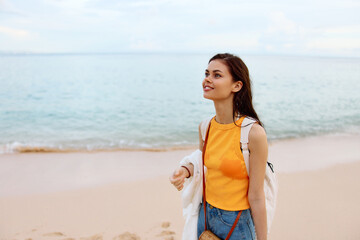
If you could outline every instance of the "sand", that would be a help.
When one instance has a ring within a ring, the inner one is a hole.
[[[194,149],[162,152],[126,151],[86,153],[33,153],[0,155],[0,239],[52,239],[56,240],[85,239],[99,240],[104,239],[124,240],[129,239],[181,239],[183,223],[180,194],[168,181],[169,176],[183,156],[191,153]],[[338,136],[332,135],[273,142],[270,147],[271,159],[277,169],[280,189],[277,210],[269,239],[360,239],[360,149],[360,136]]]

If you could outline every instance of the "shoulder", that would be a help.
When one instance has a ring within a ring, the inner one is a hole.
[[[265,141],[266,143],[267,139],[267,138],[265,130],[263,127],[256,123],[251,127],[249,134],[249,143],[260,143]]]
[[[249,155],[256,159],[262,160],[266,162],[268,151],[268,146],[266,133],[264,128],[258,124],[257,123],[252,126],[252,127],[249,133],[249,141],[248,145],[249,151],[253,154]]]

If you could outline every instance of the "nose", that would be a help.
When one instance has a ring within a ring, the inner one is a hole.
[[[204,79],[204,82],[212,83],[211,82],[210,76],[206,76]]]

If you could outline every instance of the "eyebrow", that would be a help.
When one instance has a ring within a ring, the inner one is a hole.
[[[213,70],[213,72],[221,72],[222,74],[222,71],[218,70]],[[204,71],[209,72],[209,70],[207,69]]]

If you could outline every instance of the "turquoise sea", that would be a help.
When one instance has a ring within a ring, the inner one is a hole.
[[[201,84],[208,59],[214,54],[27,54],[0,55],[0,154],[31,151],[60,151],[134,149],[157,149],[195,146],[198,141],[198,125],[201,120],[215,114],[212,102],[203,98]],[[270,141],[274,140],[324,134],[360,134],[360,58],[295,57],[289,56],[240,56],[248,66],[253,83],[254,105],[265,126]]]

